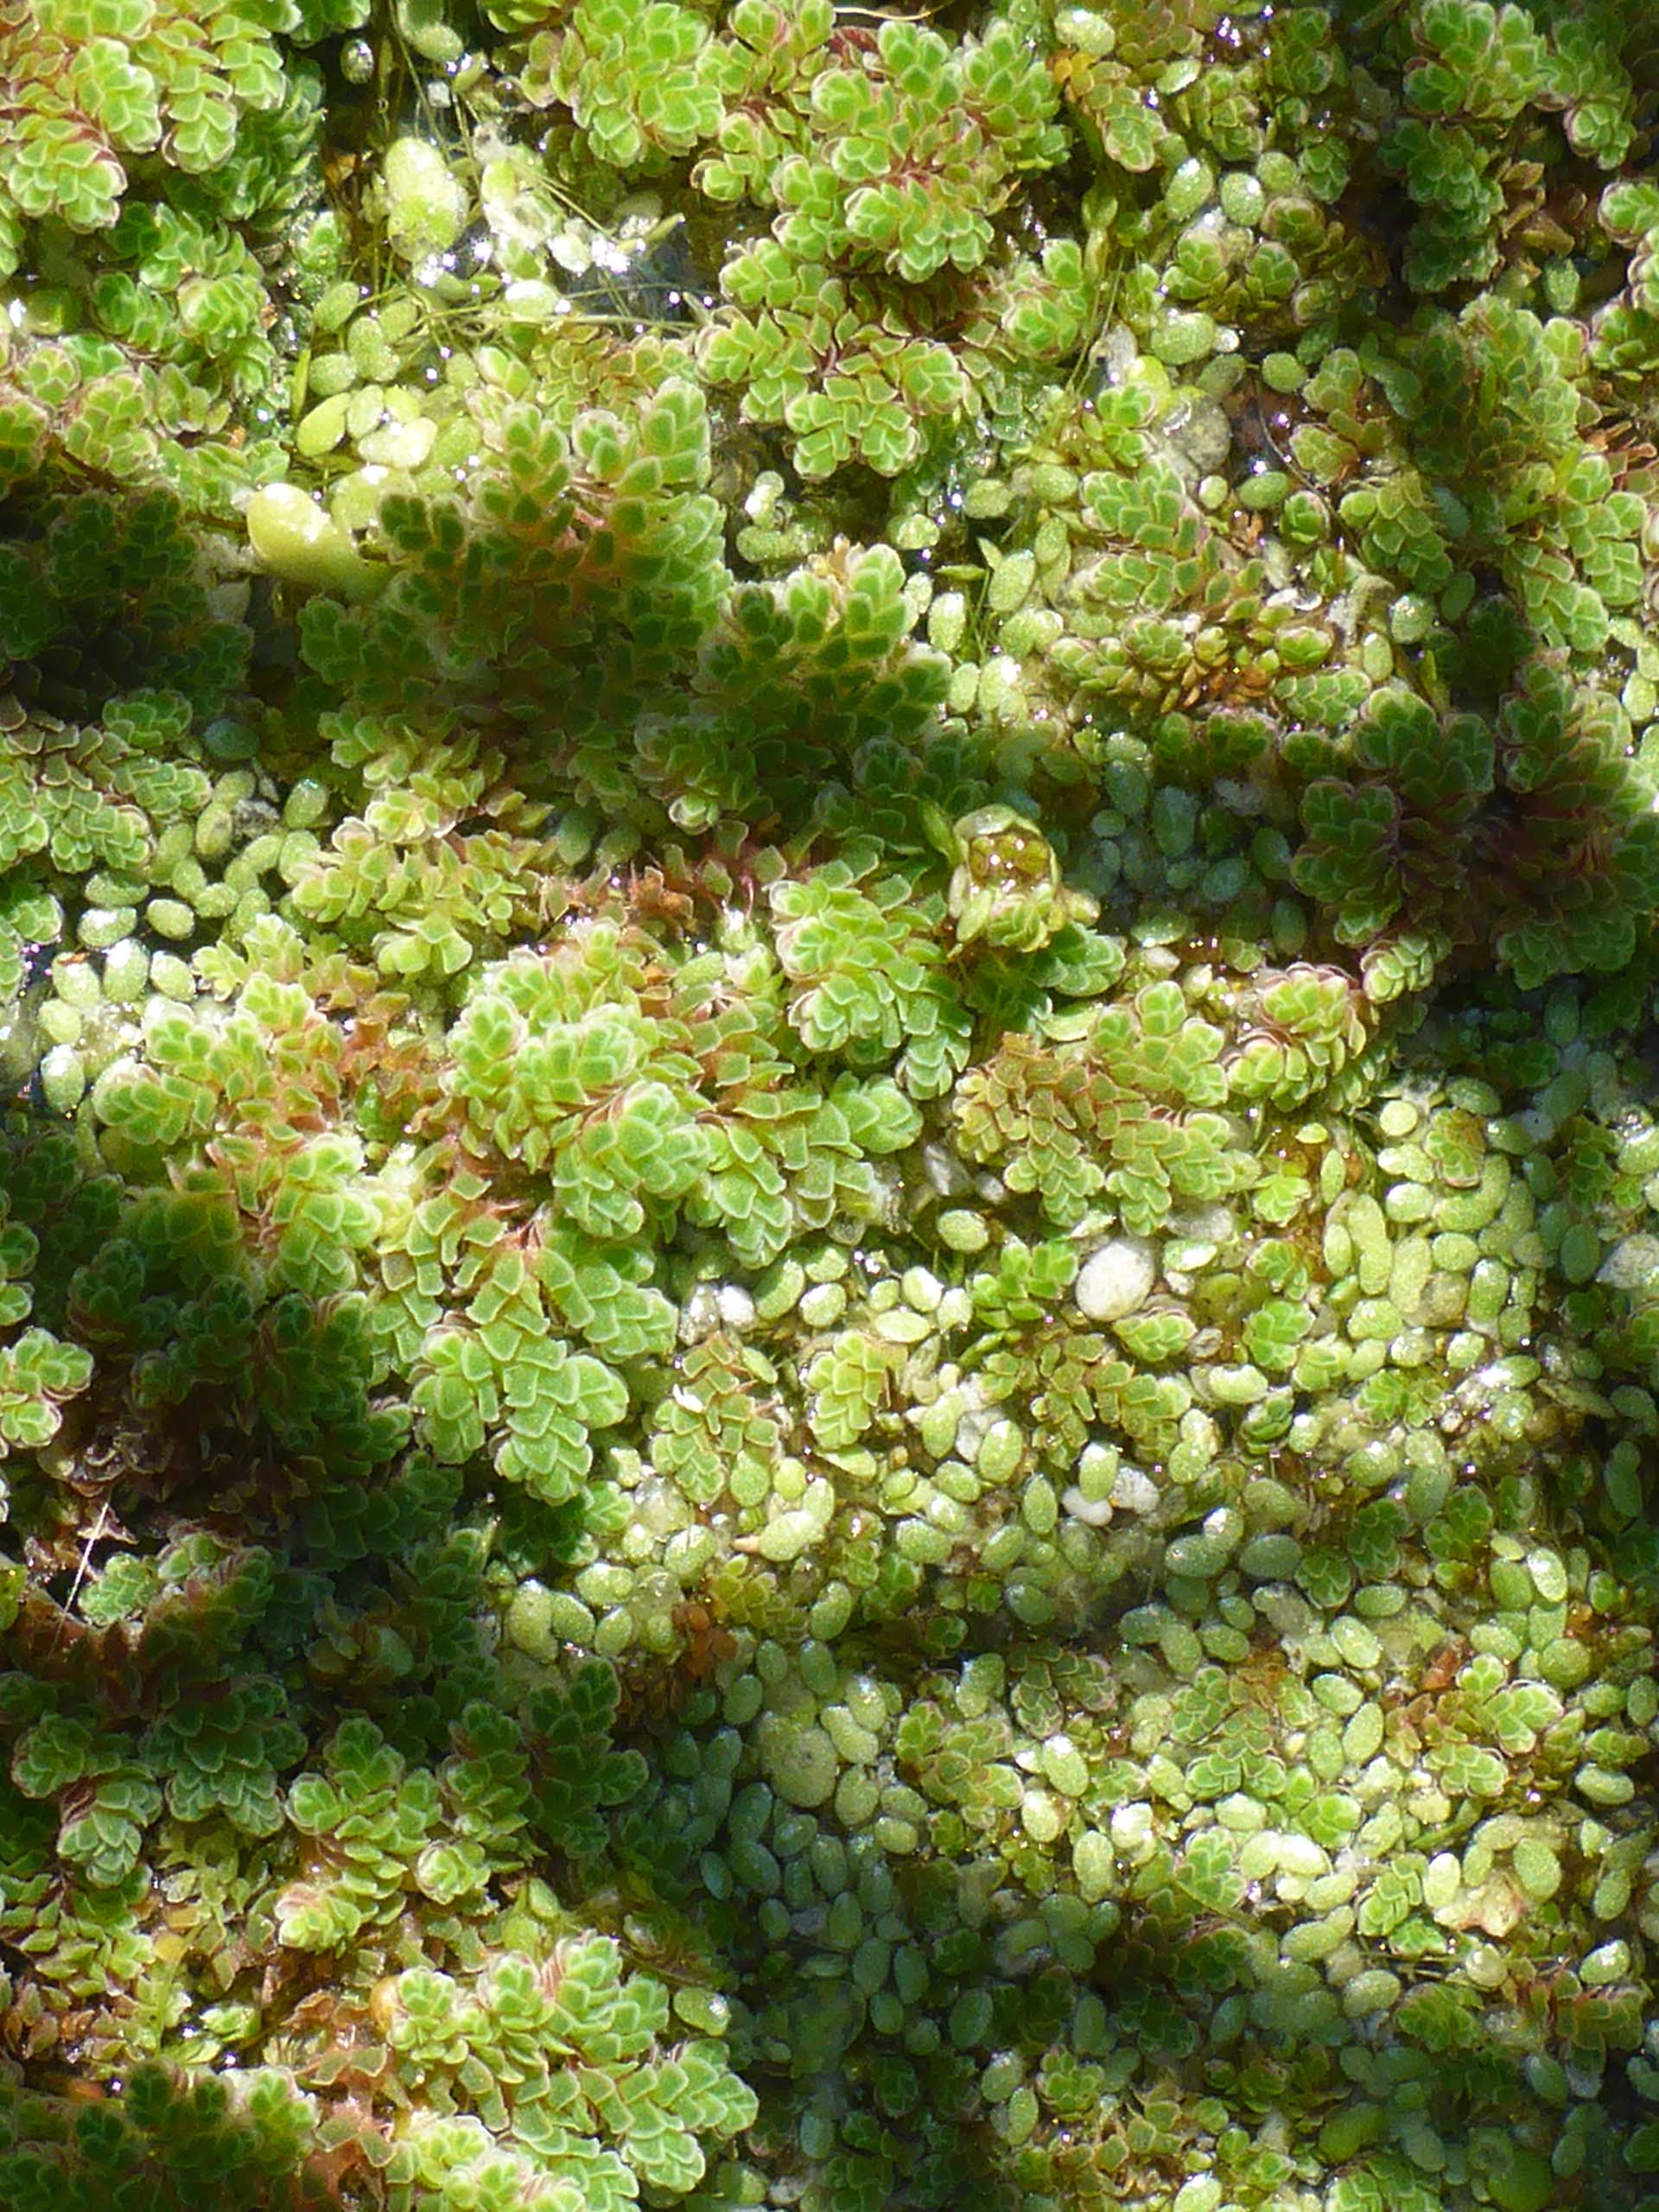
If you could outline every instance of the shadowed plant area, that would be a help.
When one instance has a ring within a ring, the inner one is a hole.
[[[913,9],[787,0],[0,0],[0,2212],[1659,2212],[1659,28],[1614,0],[1006,0]]]

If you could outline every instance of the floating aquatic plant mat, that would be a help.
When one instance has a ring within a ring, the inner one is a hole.
[[[0,0],[0,2212],[1656,2212],[1659,2169],[1659,35],[1652,9],[1604,0],[1116,0],[887,8],[791,0]]]

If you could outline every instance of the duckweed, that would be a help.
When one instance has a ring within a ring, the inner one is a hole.
[[[0,2204],[496,2212],[523,2204],[1175,2212],[1643,2212],[1659,2161],[1653,1460],[1659,1425],[1659,1114],[1652,1050],[1659,893],[1655,60],[1641,11],[1404,0],[1362,8],[992,4],[927,19],[768,0],[229,6],[33,1],[0,34],[0,1624],[11,1632],[0,1693]]]

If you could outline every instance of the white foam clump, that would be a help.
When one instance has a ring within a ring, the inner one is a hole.
[[[1159,1503],[1160,1492],[1154,1481],[1141,1470],[1126,1465],[1119,1471],[1111,1492],[1111,1501],[1116,1510],[1135,1513],[1148,1513]]]
[[[1160,1501],[1158,1485],[1142,1470],[1126,1465],[1118,1469],[1106,1497],[1090,1497],[1081,1484],[1072,1484],[1064,1493],[1061,1503],[1070,1517],[1090,1528],[1103,1529],[1109,1524],[1116,1513],[1143,1515],[1152,1512]]]
[[[1098,1529],[1108,1525],[1113,1517],[1114,1507],[1110,1497],[1090,1500],[1079,1485],[1071,1485],[1063,1494],[1061,1503],[1067,1514],[1086,1526]]]
[[[1157,1256],[1154,1246],[1145,1238],[1124,1236],[1098,1247],[1084,1264],[1076,1281],[1074,1294],[1078,1309],[1091,1321],[1110,1322],[1135,1312],[1149,1295],[1157,1274]]]
[[[1621,1291],[1634,1291],[1644,1288],[1659,1272],[1659,1237],[1640,1231],[1624,1238],[1609,1252],[1598,1271],[1597,1281]]]

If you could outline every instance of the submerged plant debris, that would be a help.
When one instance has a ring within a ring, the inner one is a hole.
[[[1659,2190],[1659,17],[1618,0],[0,0],[0,2212],[1656,2212]]]

